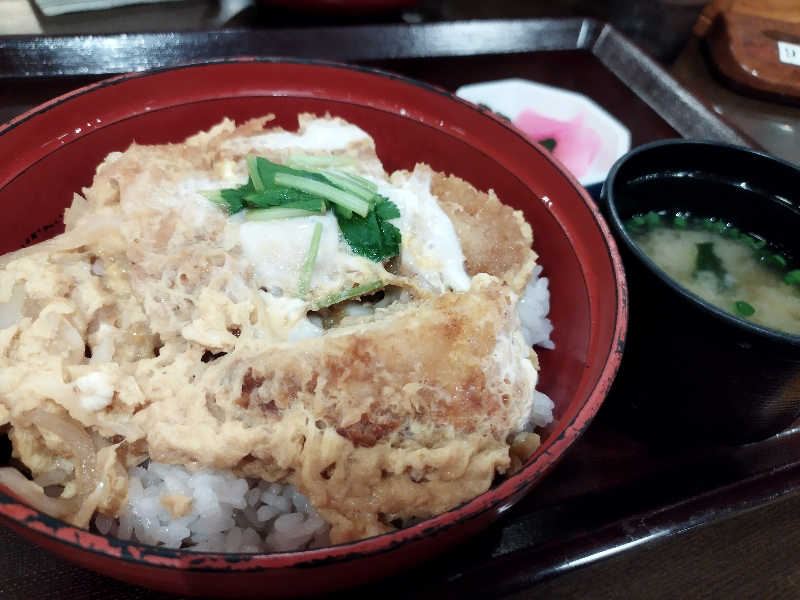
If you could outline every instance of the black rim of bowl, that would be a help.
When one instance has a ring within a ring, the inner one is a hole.
[[[655,149],[670,146],[705,146],[709,148],[723,148],[774,162],[796,172],[800,177],[800,167],[770,154],[749,148],[727,143],[693,139],[670,139],[647,143],[632,150],[617,160],[609,171],[601,192],[601,201],[607,207],[608,221],[615,235],[638,260],[642,262],[664,283],[686,300],[720,320],[732,325],[749,334],[754,334],[771,342],[779,342],[800,347],[800,335],[795,335],[760,325],[737,316],[720,308],[680,285],[650,258],[629,235],[618,214],[614,197],[614,189],[618,172],[632,158]]]

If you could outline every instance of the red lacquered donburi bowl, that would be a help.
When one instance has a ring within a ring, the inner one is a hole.
[[[627,319],[625,281],[617,251],[597,208],[576,181],[540,147],[500,120],[439,89],[393,75],[355,67],[317,62],[262,59],[246,59],[120,76],[67,94],[31,111],[0,128],[0,248],[5,252],[54,234],[73,193],[90,184],[96,166],[111,151],[124,150],[132,141],[147,144],[177,141],[228,116],[238,121],[274,112],[277,124],[294,129],[298,112],[331,113],[353,122],[374,136],[378,154],[389,171],[427,161],[434,169],[458,175],[484,191],[493,188],[502,200],[523,211],[534,229],[534,247],[550,281],[556,350],[539,352],[542,369],[539,387],[555,401],[555,421],[544,434],[542,445],[521,471],[462,506],[408,528],[354,543],[303,552],[266,555],[225,555],[161,549],[109,538],[70,526],[27,507],[0,489],[0,520],[39,545],[81,565],[130,582],[179,593],[237,597],[302,594],[326,591],[365,582],[419,563],[488,526],[521,497],[554,465],[589,423],[603,401],[619,364]]]

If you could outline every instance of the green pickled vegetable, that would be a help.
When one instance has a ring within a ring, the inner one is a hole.
[[[555,148],[557,143],[554,138],[546,138],[539,140],[539,143],[549,151],[552,152]]]

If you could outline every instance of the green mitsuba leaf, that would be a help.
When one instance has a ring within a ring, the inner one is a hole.
[[[324,215],[330,201],[343,237],[354,253],[379,263],[400,253],[401,232],[389,220],[401,217],[397,206],[386,198],[372,192],[372,183],[357,176],[345,173],[326,177],[324,173],[296,169],[275,163],[261,157],[252,156],[247,159],[249,174],[248,182],[238,188],[226,189],[205,193],[208,198],[224,208],[232,215],[247,208],[266,215],[262,209],[295,209]],[[284,185],[276,183],[276,174],[286,174],[294,177],[277,177]],[[325,185],[308,184],[308,179]],[[353,195],[354,186],[358,193]]]
[[[344,238],[354,253],[374,261],[382,261],[398,254],[401,240],[401,232],[387,220],[401,216],[399,210],[394,203],[380,196],[377,201],[364,218],[352,213],[347,218],[347,213],[338,206],[333,207],[336,217]]]

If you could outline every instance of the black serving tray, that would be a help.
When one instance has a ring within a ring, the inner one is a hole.
[[[587,94],[631,130],[633,146],[658,139],[683,136],[752,145],[752,141],[719,118],[611,26],[589,19],[486,21],[408,25],[368,25],[348,27],[42,37],[16,36],[0,38],[0,122],[10,119],[41,102],[79,86],[113,74],[234,56],[295,56],[340,60],[391,70],[453,90],[468,83],[513,77],[525,78]],[[648,440],[626,408],[626,399],[614,388],[590,428],[567,453],[559,465],[526,497],[485,533],[425,566],[375,586],[342,594],[342,598],[378,596],[386,598],[499,597],[530,588],[536,583],[622,553],[631,553],[657,541],[773,502],[800,491],[800,427],[764,441],[740,447],[705,446],[681,441],[679,423],[671,442]],[[8,530],[0,530],[0,596],[50,599],[56,591],[73,598],[155,598],[159,595],[76,568],[44,553]]]

